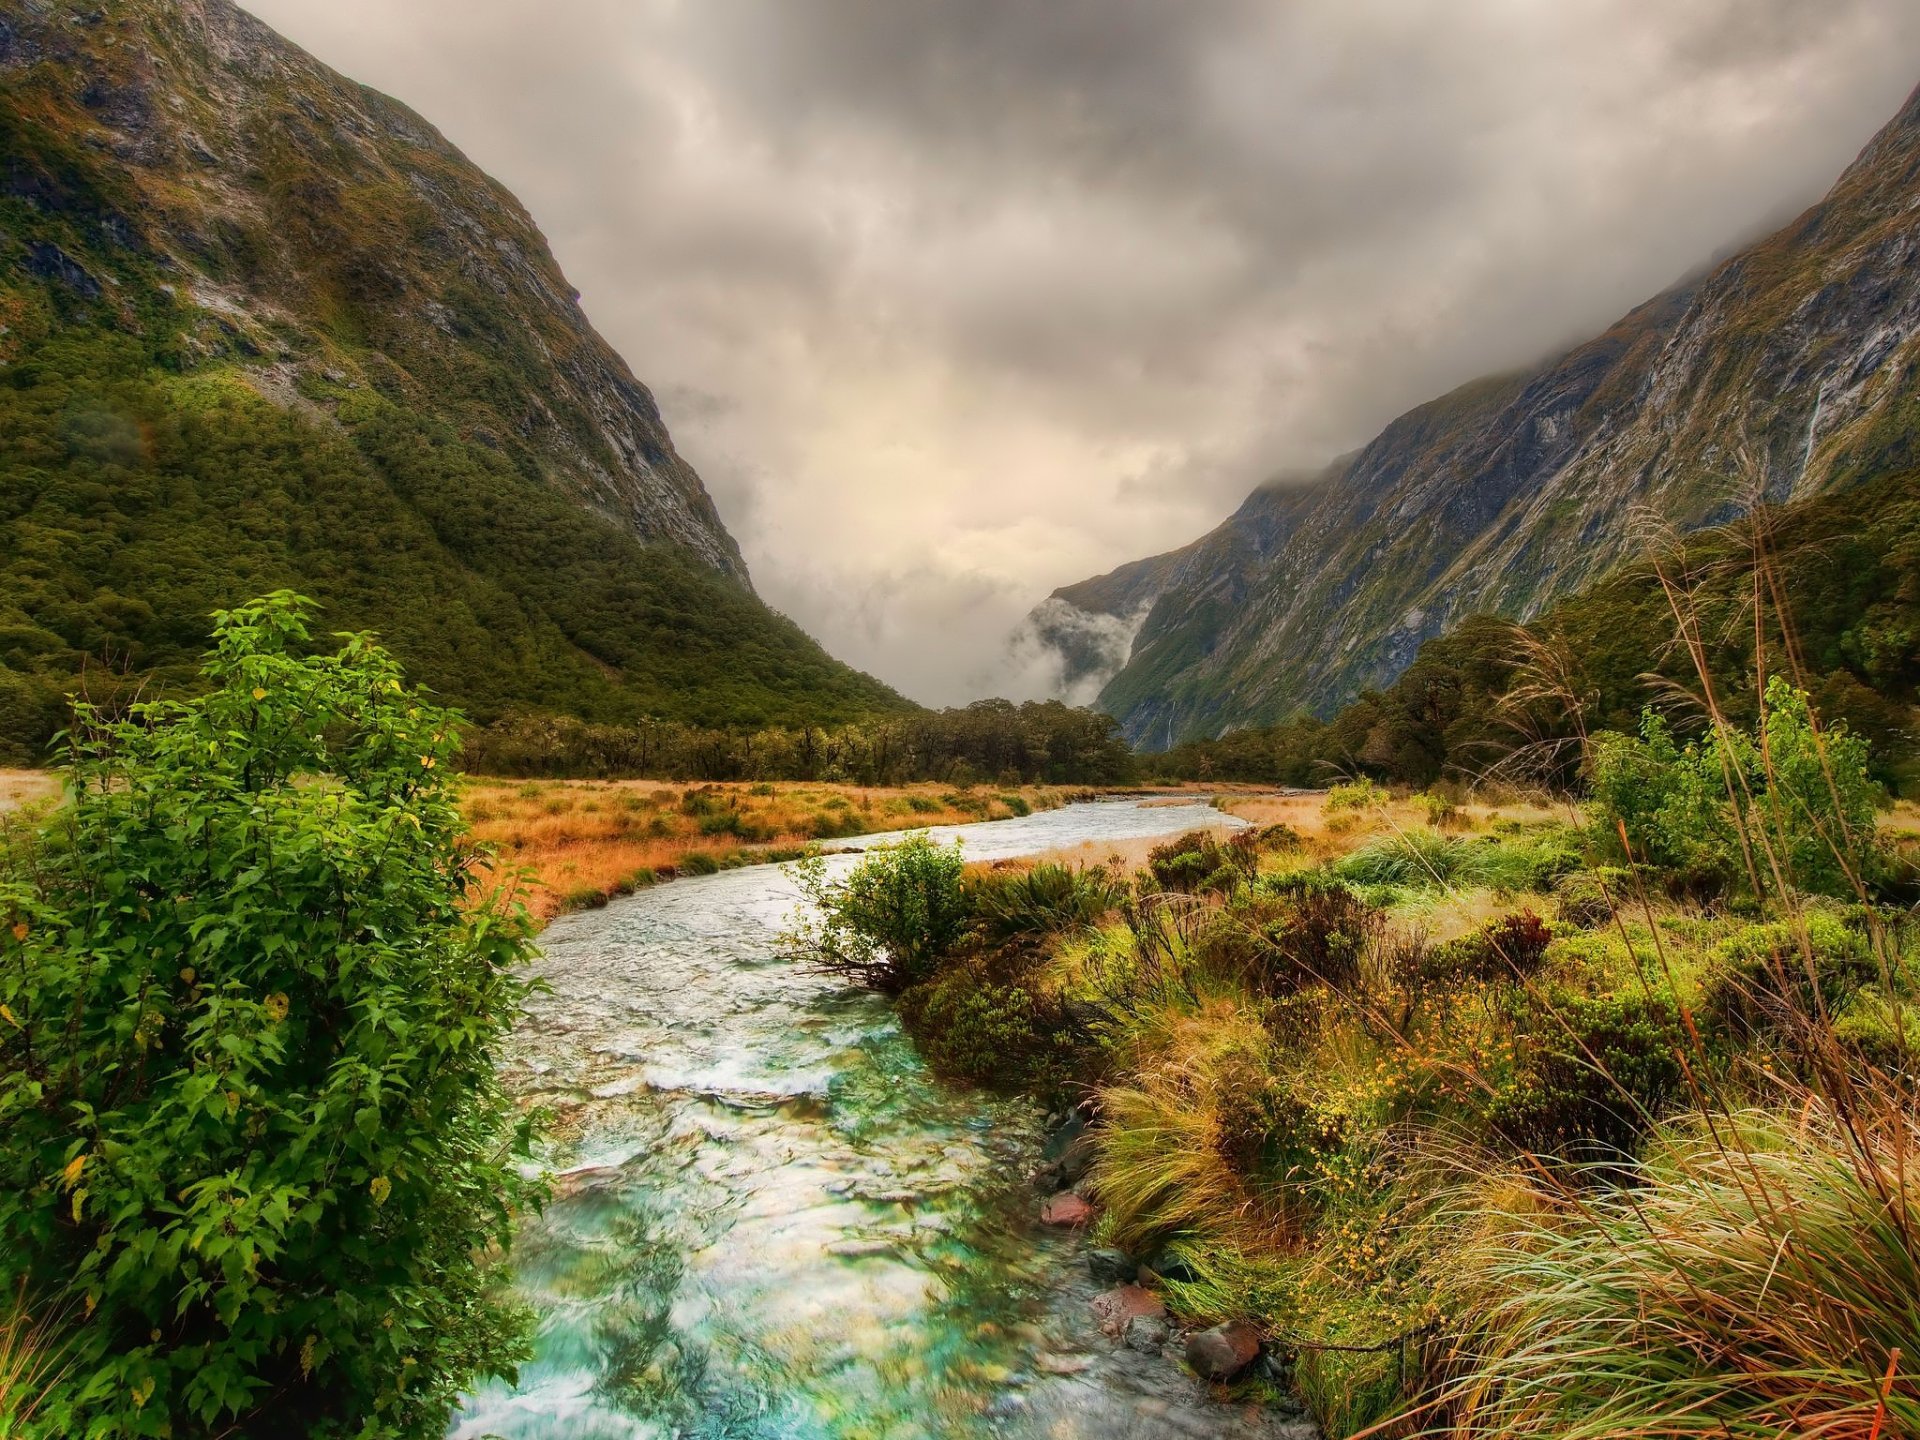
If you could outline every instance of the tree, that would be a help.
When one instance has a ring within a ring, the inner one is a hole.
[[[456,717],[405,686],[396,662],[361,635],[330,656],[307,656],[306,602],[283,592],[218,616],[200,699],[138,705],[121,721],[81,706],[69,743],[68,804],[0,867],[0,1284],[57,1296],[75,1316],[70,1364],[40,1415],[49,1435],[438,1436],[460,1389],[481,1373],[509,1374],[523,1347],[524,1317],[498,1299],[475,1258],[508,1243],[514,1209],[539,1197],[514,1164],[530,1140],[495,1078],[494,1053],[529,987],[517,971],[531,949],[524,915],[482,898],[446,773],[457,744]]]

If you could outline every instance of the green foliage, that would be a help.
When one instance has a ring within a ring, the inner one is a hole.
[[[1362,776],[1356,779],[1334,785],[1328,790],[1324,805],[1328,814],[1337,814],[1347,811],[1361,811],[1383,807],[1389,797],[1385,789],[1374,782],[1371,777]]]
[[[1831,1022],[1861,990],[1880,979],[1880,967],[1866,936],[1830,914],[1812,909],[1794,921],[1747,926],[1714,946],[1696,1009],[1702,1024],[1738,1043],[1773,1033],[1797,1034],[1822,1017]]]
[[[1469,934],[1432,949],[1414,948],[1405,952],[1410,962],[1406,979],[1418,983],[1498,982],[1527,979],[1541,970],[1553,938],[1552,931],[1534,912],[1523,910],[1497,918]]]
[[[1340,878],[1355,885],[1384,885],[1407,889],[1464,889],[1482,887],[1510,893],[1541,891],[1582,863],[1572,833],[1560,826],[1545,830],[1505,836],[1449,837],[1431,830],[1414,829],[1385,834],[1341,859],[1334,867]]]
[[[1216,832],[1192,831],[1151,849],[1146,870],[1153,884],[1163,891],[1229,893],[1255,874],[1258,856],[1257,841],[1250,832],[1242,830],[1223,842]]]
[[[590,724],[572,718],[516,713],[467,738],[461,764],[471,770],[502,775],[598,778],[631,776],[692,777],[710,781],[750,779],[838,780],[877,786],[929,781],[959,784],[969,775],[990,768],[1006,783],[1110,784],[1132,779],[1136,765],[1111,716],[1050,701],[1021,704],[989,699],[956,709],[821,725],[807,724],[762,730],[651,720],[625,724]],[[945,796],[947,804],[984,813],[991,802],[987,795]],[[931,796],[907,797],[915,811],[929,814],[941,807]],[[1002,798],[1017,815],[1026,804],[1018,795]]]
[[[1874,821],[1882,791],[1869,777],[1867,743],[1840,726],[1825,732],[1814,725],[1807,696],[1777,677],[1768,686],[1766,711],[1758,738],[1722,725],[1701,741],[1679,745],[1664,719],[1650,711],[1644,715],[1639,739],[1605,732],[1594,739],[1592,772],[1599,842],[1617,847],[1622,829],[1635,859],[1648,861],[1694,887],[1711,889],[1742,885],[1768,893],[1782,885],[1802,891],[1850,898],[1879,877],[1884,863]]]
[[[1496,1097],[1490,1116],[1510,1145],[1532,1153],[1602,1159],[1625,1154],[1682,1092],[1679,1057],[1683,1036],[1677,1007],[1669,995],[1636,989],[1593,996],[1564,989],[1526,996],[1519,1022],[1523,1037],[1522,1064],[1514,1084]]]
[[[1021,936],[1044,936],[1096,924],[1124,898],[1125,890],[1106,870],[1078,868],[1058,863],[1042,863],[1029,867],[994,870],[970,882],[970,907],[985,934],[996,941]]]
[[[810,906],[787,938],[789,948],[826,970],[893,996],[932,977],[940,962],[951,954],[964,936],[973,914],[959,845],[937,847],[925,834],[913,834],[896,845],[869,852],[843,880],[832,879],[826,856],[798,861],[792,869]]]
[[[0,1281],[70,1296],[89,1318],[71,1334],[73,1362],[43,1417],[59,1434],[437,1436],[458,1391],[483,1374],[508,1372],[523,1352],[519,1316],[492,1299],[474,1256],[509,1239],[513,1208],[536,1197],[513,1164],[528,1142],[494,1076],[495,1051],[528,988],[516,970],[530,952],[525,917],[476,900],[473,857],[446,776],[457,742],[455,717],[404,687],[398,663],[358,636],[332,657],[308,657],[302,601],[281,594],[218,616],[200,698],[140,705],[119,722],[83,707],[71,745],[69,804],[6,866],[0,892]]]
[[[1343,884],[1311,874],[1264,878],[1259,884],[1234,895],[1199,926],[1193,945],[1196,958],[1216,975],[1230,978],[1253,994],[1271,998],[1292,995],[1316,984],[1344,990],[1358,981],[1365,957],[1383,936],[1385,915]]]
[[[1047,1094],[1071,1069],[1073,1041],[1064,1015],[1040,993],[1009,978],[997,980],[985,964],[959,965],[901,995],[901,1015],[934,1071],[952,1079],[996,1089],[1028,1089]]]

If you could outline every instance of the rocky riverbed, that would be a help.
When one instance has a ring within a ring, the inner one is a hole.
[[[1188,1338],[1154,1314],[1154,1292],[1088,1256],[1080,1229],[1036,1223],[1037,1206],[1075,1178],[1033,1106],[942,1086],[928,1075],[884,1004],[783,959],[777,940],[800,898],[785,873],[766,867],[683,881],[557,923],[545,933],[547,993],[537,997],[508,1057],[509,1082],[553,1113],[558,1197],[525,1231],[516,1252],[517,1289],[539,1315],[537,1354],[513,1386],[493,1384],[468,1397],[451,1433],[470,1439],[853,1440],[857,1437],[1006,1437],[1010,1440],[1108,1440],[1131,1436],[1304,1437],[1312,1431],[1276,1409],[1225,1402],[1184,1366]],[[1207,807],[1106,802],[952,831],[975,859],[1005,858],[1088,841],[1125,841],[1233,822]]]

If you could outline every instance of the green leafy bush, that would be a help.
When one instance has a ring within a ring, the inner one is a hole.
[[[1254,993],[1271,998],[1287,996],[1317,984],[1343,989],[1357,982],[1366,952],[1384,933],[1385,914],[1343,884],[1310,873],[1265,879],[1205,919],[1194,942],[1199,959],[1216,973],[1231,975]]]
[[[1412,982],[1447,983],[1463,980],[1483,982],[1512,980],[1532,976],[1542,969],[1554,932],[1533,911],[1523,910],[1495,919],[1474,932],[1433,948],[1411,947],[1403,952],[1408,962],[1405,979]]]
[[[842,880],[831,879],[826,856],[797,861],[793,871],[810,906],[787,937],[788,947],[826,970],[893,996],[929,978],[961,941],[972,918],[960,848],[936,846],[925,834],[913,834],[898,844],[872,851]]]
[[[1070,1029],[1057,1005],[1029,986],[994,978],[983,964],[955,968],[926,983],[910,988],[901,997],[901,1016],[932,1068],[948,1078],[995,1088],[1035,1088],[1044,1091],[1068,1071],[1072,1048]]]
[[[1797,924],[1782,922],[1749,926],[1714,947],[1697,1010],[1702,1023],[1737,1041],[1773,1034],[1791,1034],[1839,1014],[1856,993],[1879,979],[1879,966],[1866,937],[1833,916],[1810,908]]]
[[[1634,991],[1592,996],[1563,992],[1528,997],[1519,1018],[1522,1033],[1521,1064],[1516,1081],[1495,1098],[1490,1117],[1497,1130],[1520,1150],[1606,1160],[1627,1151],[1681,1092],[1682,1073],[1678,1058],[1682,1035],[1677,1006],[1666,994]]]
[[[1376,809],[1385,805],[1390,797],[1388,791],[1369,777],[1363,776],[1352,781],[1333,785],[1328,791],[1322,808],[1329,814]]]
[[[1762,737],[1723,726],[1697,742],[1679,745],[1665,720],[1648,710],[1643,717],[1640,738],[1604,732],[1593,740],[1592,780],[1601,843],[1617,849],[1622,829],[1635,859],[1649,861],[1693,889],[1779,887],[1848,898],[1878,879],[1884,865],[1874,818],[1883,793],[1869,775],[1867,742],[1842,727],[1817,729],[1805,694],[1776,676],[1768,685]]]
[[[1225,844],[1215,832],[1194,830],[1153,848],[1148,855],[1147,870],[1154,884],[1163,891],[1228,893],[1255,873],[1257,866],[1257,848],[1249,831],[1238,832]]]
[[[513,1163],[529,1141],[495,1080],[494,1052],[528,988],[516,969],[530,953],[526,919],[480,898],[447,774],[456,718],[405,688],[396,663],[361,636],[330,657],[304,658],[303,603],[284,593],[218,616],[201,699],[137,706],[118,723],[82,706],[72,742],[69,803],[0,875],[0,1286],[26,1285],[83,1309],[65,1370],[42,1416],[49,1433],[98,1436],[438,1436],[458,1392],[484,1373],[508,1373],[524,1351],[520,1315],[494,1300],[474,1257],[509,1240],[513,1208],[536,1197]]]

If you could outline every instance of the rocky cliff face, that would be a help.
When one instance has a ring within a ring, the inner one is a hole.
[[[1307,483],[1263,488],[1219,529],[1187,549],[1128,569],[1162,578],[1127,663],[1100,695],[1136,742],[1156,747],[1308,709],[1325,715],[1363,689],[1391,682],[1425,641],[1465,615],[1486,610],[1524,619],[1635,553],[1651,524],[1690,529],[1732,518],[1758,498],[1785,499],[1856,482],[1912,462],[1920,407],[1920,91],[1818,205],[1780,232],[1636,310],[1596,339],[1527,373],[1479,381],[1401,417],[1361,451]],[[1109,586],[1097,580],[1056,593],[1102,606]]]
[[[405,106],[335,73],[226,0],[109,0],[94,6],[15,0],[0,9],[0,83],[26,101],[13,120],[50,128],[79,152],[69,174],[28,166],[13,146],[0,156],[7,194],[50,216],[63,213],[119,254],[102,264],[49,238],[30,240],[24,267],[88,299],[116,288],[118,261],[137,257],[159,268],[184,311],[175,355],[184,366],[234,362],[264,397],[318,415],[330,415],[361,390],[439,417],[648,541],[667,541],[744,584],[748,572],[695,472],[676,453],[651,395],[591,327],[532,220],[517,201]],[[80,179],[104,164],[111,167],[110,198]]]

